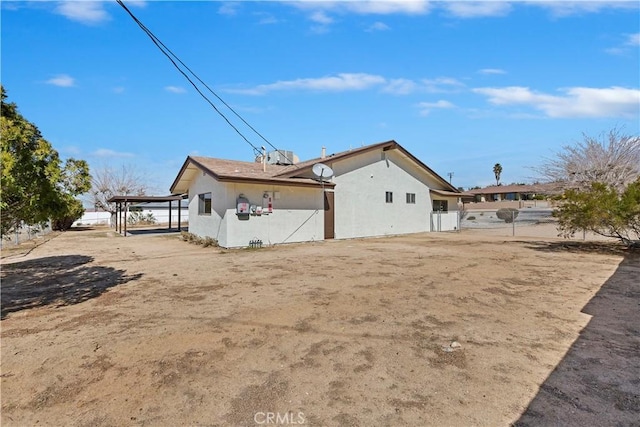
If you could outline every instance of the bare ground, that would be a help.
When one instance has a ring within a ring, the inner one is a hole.
[[[257,250],[226,250],[193,246],[169,235],[122,238],[102,229],[64,233],[20,256],[13,253],[2,261],[1,425],[173,425],[250,426],[266,424],[268,412],[287,415],[289,424],[340,426],[640,425],[640,257],[605,242],[569,242],[553,238],[512,237],[469,232],[287,245]]]

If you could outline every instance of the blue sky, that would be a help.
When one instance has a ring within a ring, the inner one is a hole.
[[[124,0],[126,5],[147,27],[226,102],[278,149],[292,150],[303,160],[319,156],[323,145],[329,154],[393,138],[446,179],[453,172],[453,185],[467,187],[495,183],[492,168],[498,161],[503,166],[502,183],[531,182],[534,167],[565,145],[581,140],[583,132],[593,136],[617,127],[630,134],[640,134],[640,23],[638,2],[574,2],[522,1],[518,2],[336,1],[188,2]],[[129,165],[145,175],[158,194],[165,194],[188,154],[253,161],[254,151],[196,92],[117,3],[88,1],[24,2],[2,1],[2,84],[25,117],[36,124],[63,157],[86,158],[92,167]],[[268,145],[211,96],[219,108],[255,146]]]

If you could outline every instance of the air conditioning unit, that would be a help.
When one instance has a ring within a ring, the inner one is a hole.
[[[297,156],[295,155],[293,151],[287,150],[275,150],[267,153],[267,163],[277,165],[290,165],[295,164],[298,160]]]

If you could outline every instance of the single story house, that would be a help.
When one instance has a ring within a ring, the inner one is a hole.
[[[501,185],[469,190],[465,192],[475,197],[475,202],[506,201],[533,200],[536,196],[544,194],[549,194],[550,189],[548,185],[538,184],[529,185],[521,184],[515,184],[511,185]]]
[[[392,235],[430,231],[454,230],[459,228],[458,209],[459,191],[395,141],[388,141],[293,164],[289,162],[271,163],[272,156],[262,156],[261,161],[247,162],[192,156],[188,156],[170,188],[172,194],[188,194],[189,212],[189,232],[203,237],[213,237],[222,247],[244,247],[259,239],[266,245],[282,243]]]

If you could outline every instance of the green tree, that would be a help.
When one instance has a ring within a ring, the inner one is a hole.
[[[82,204],[73,198],[90,187],[88,166],[85,161],[69,159],[62,168],[58,153],[48,141],[44,139],[36,126],[21,115],[15,103],[5,103],[7,97],[4,88],[0,86],[1,96],[0,138],[1,142],[1,175],[0,208],[2,212],[0,224],[0,231],[3,236],[23,222],[30,225],[67,216],[77,216]]]
[[[640,240],[640,177],[636,182],[629,184],[621,194],[611,185],[599,182],[592,183],[590,189],[569,189],[563,193],[561,207],[554,212],[554,216],[558,218],[558,228],[561,236],[571,237],[578,231],[589,231],[603,236],[616,238],[628,245],[637,245]]]
[[[500,185],[500,177],[503,169],[500,163],[496,163],[493,168],[493,172],[496,180],[496,185]]]

